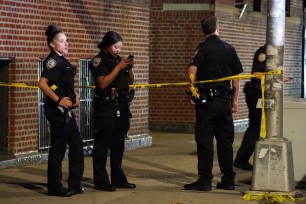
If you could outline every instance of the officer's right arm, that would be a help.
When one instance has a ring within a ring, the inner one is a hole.
[[[49,86],[48,83],[49,80],[47,78],[43,77],[41,77],[38,83],[38,87],[42,90],[44,94],[54,101],[56,102],[59,98],[52,90]]]

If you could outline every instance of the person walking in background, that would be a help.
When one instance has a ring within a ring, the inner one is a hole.
[[[184,189],[189,190],[212,191],[212,172],[214,151],[213,150],[213,138],[216,137],[218,158],[220,168],[223,175],[220,182],[218,182],[216,187],[219,189],[234,190],[235,186],[234,182],[235,176],[233,169],[233,149],[232,145],[234,140],[234,127],[232,114],[238,113],[238,106],[239,80],[228,81],[196,84],[200,95],[199,99],[195,98],[190,102],[195,105],[196,114],[195,137],[197,146],[198,166],[198,180],[192,183],[184,185]],[[188,67],[188,77],[194,76],[197,81],[208,80],[212,80],[225,77],[237,75],[243,71],[242,66],[234,47],[219,38],[219,30],[218,21],[215,16],[208,16],[201,21],[202,29],[205,37],[205,41],[199,45]],[[191,79],[190,86],[193,86]]]
[[[47,37],[47,43],[51,51],[44,63],[43,71],[37,86],[42,90],[46,97],[44,107],[45,115],[50,125],[51,140],[48,158],[48,195],[55,196],[69,197],[75,194],[83,193],[84,189],[81,185],[84,167],[83,142],[75,119],[75,115],[72,110],[77,107],[79,102],[79,98],[74,90],[74,79],[76,68],[64,58],[64,54],[68,54],[68,45],[66,35],[54,25],[49,25],[45,33]],[[62,162],[66,152],[67,143],[69,147],[69,168],[68,185],[69,189],[64,189],[62,182],[61,184],[62,174]],[[55,84],[57,88],[53,91],[50,87]]]
[[[129,91],[129,85],[134,83],[134,77],[133,66],[134,62],[132,58],[123,61],[119,54],[123,46],[122,37],[117,32],[109,31],[104,36],[102,42],[98,44],[100,51],[92,60],[90,66],[90,70],[93,76],[95,83],[94,114],[95,128],[94,144],[92,156],[93,160],[94,186],[95,190],[110,191],[114,191],[118,188],[125,188],[132,189],[137,188],[135,184],[129,183],[122,168],[122,162],[125,144],[125,139],[130,126],[130,121],[131,115],[129,106],[134,94],[133,89]],[[106,168],[108,152],[110,153],[111,179],[111,183]]]
[[[262,109],[256,107],[259,99],[261,99],[262,95],[261,84],[261,76],[259,75],[258,76],[252,77],[250,81],[246,83],[244,88],[245,98],[249,112],[248,118],[249,120],[249,125],[243,137],[243,139],[239,149],[238,150],[234,163],[235,167],[245,170],[253,170],[253,165],[249,161],[254,151],[256,142],[259,139],[261,122]],[[255,52],[253,60],[253,64],[251,74],[260,74],[266,72],[266,51],[267,47],[266,44],[262,46]],[[290,78],[284,76],[284,82],[288,82]]]

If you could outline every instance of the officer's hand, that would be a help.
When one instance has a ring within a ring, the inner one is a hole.
[[[283,80],[285,82],[287,82],[293,79],[293,77],[284,77]]]
[[[76,97],[76,103],[72,105],[72,108],[74,108],[78,107],[80,100],[79,96],[77,94]]]
[[[238,113],[238,102],[236,102],[234,101],[232,105],[232,115],[236,115],[234,114]]]
[[[123,69],[127,67],[125,66],[131,65],[132,67],[134,63],[133,59],[132,61],[125,60],[123,60],[119,62],[117,66],[122,70]]]
[[[71,107],[72,107],[72,102],[70,98],[68,97],[63,97],[59,104],[61,106],[67,109]]]
[[[195,103],[192,97],[192,95],[187,95],[187,99],[191,105],[195,105]]]
[[[196,105],[192,98],[192,96],[189,100],[190,104],[192,105]]]
[[[132,69],[134,65],[134,60],[132,59],[129,59],[125,60],[127,68],[126,66],[127,69]]]

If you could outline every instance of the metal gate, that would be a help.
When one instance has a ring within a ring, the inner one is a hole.
[[[93,142],[94,134],[94,123],[92,101],[94,91],[93,89],[85,88],[81,88],[79,91],[80,98],[79,111],[79,127],[82,138],[83,138],[84,146],[91,146]],[[50,127],[48,122],[44,114],[44,95],[42,91],[38,88],[38,149],[41,150],[48,149],[50,146]],[[90,59],[81,59],[80,62],[79,85],[82,86],[90,86],[94,84],[93,79],[90,73],[89,69],[89,65]],[[40,58],[38,65],[38,76],[40,77],[43,69],[43,65],[44,59]]]
[[[93,107],[93,103],[94,89],[88,88],[80,88],[79,91],[80,100],[79,109],[79,127],[83,141],[85,144],[85,146],[92,145],[94,136],[94,122]],[[89,68],[90,59],[80,59],[79,80],[79,84],[81,87],[84,86],[91,86],[95,83],[91,75]]]
[[[43,92],[39,89],[38,90],[38,148],[39,150],[43,150],[49,148],[50,146],[50,128],[49,123],[45,117],[44,112],[44,96]],[[40,77],[43,70],[43,68],[44,58],[40,58],[38,64],[38,77]]]

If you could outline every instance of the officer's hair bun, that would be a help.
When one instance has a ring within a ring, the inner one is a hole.
[[[53,25],[49,25],[45,33],[46,36],[48,37],[53,36],[58,33],[62,31],[56,27],[58,26]]]

